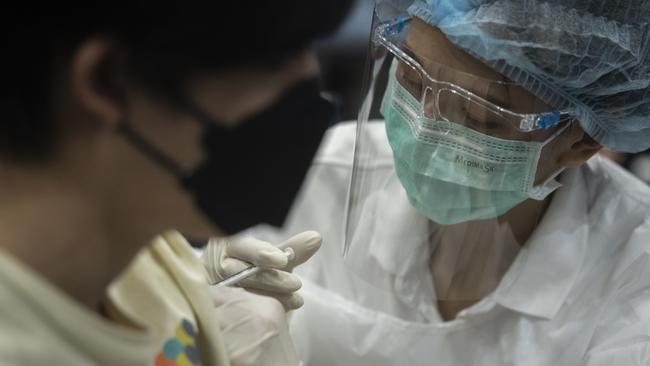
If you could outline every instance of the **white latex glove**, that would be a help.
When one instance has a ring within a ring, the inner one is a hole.
[[[214,286],[212,290],[213,297],[218,313],[220,326],[230,361],[232,366],[293,366],[300,365],[293,343],[290,336],[285,312],[282,306],[275,299],[250,293],[240,288]]]
[[[210,240],[203,254],[202,259],[209,276],[208,280],[212,284],[217,283],[242,271],[252,265],[256,265],[264,268],[262,271],[240,282],[239,286],[257,294],[274,297],[288,310],[296,309],[302,306],[304,301],[296,292],[302,285],[300,280],[297,276],[290,273],[292,269],[308,260],[320,247],[322,240],[321,235],[314,231],[306,231],[294,236],[276,247],[267,242],[248,237],[215,238]],[[296,256],[291,260],[287,260],[287,255],[282,251],[287,248],[291,248]]]

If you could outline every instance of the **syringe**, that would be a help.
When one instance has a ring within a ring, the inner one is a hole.
[[[265,268],[263,267],[256,266],[252,266],[248,268],[241,271],[236,274],[221,281],[215,285],[222,286],[232,286],[236,285],[243,280],[256,274]],[[295,251],[291,248],[286,248],[283,252],[287,255],[287,259],[290,261],[295,258]]]

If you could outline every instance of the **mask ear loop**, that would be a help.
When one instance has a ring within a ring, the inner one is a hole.
[[[562,186],[562,184],[555,180],[567,167],[560,167],[541,183],[530,188],[529,197],[536,200],[543,200],[553,191]],[[540,153],[542,149],[568,129],[576,120],[574,119],[568,122],[545,141],[541,144]],[[539,164],[539,157],[537,161]],[[537,169],[537,163],[535,169]]]
[[[148,157],[155,163],[178,178],[184,183],[192,174],[184,169],[176,162],[166,154],[146,140],[127,122],[123,122],[118,125],[117,131],[129,141],[135,148]],[[192,102],[184,92],[174,91],[168,95],[170,102],[179,108],[189,114],[195,119],[206,129],[216,125],[212,119]]]
[[[117,131],[129,141],[135,148],[148,157],[155,163],[171,173],[177,177],[182,178],[186,176],[186,174],[179,164],[174,161],[164,153],[147,141],[127,123],[123,122],[118,125]]]

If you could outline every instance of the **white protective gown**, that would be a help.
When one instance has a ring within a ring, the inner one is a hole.
[[[650,188],[611,162],[596,156],[580,168],[566,171],[561,178],[562,186],[556,193],[543,219],[493,293],[464,311],[453,321],[443,321],[437,311],[426,246],[406,248],[401,240],[415,230],[427,230],[427,223],[410,205],[395,175],[389,192],[370,198],[376,200],[374,207],[395,225],[387,225],[361,239],[370,241],[368,257],[386,267],[383,289],[370,286],[344,263],[341,255],[347,194],[352,166],[355,124],[343,123],[330,130],[315,160],[302,191],[283,230],[279,232],[266,227],[256,227],[250,233],[258,238],[279,242],[300,231],[311,229],[321,231],[324,239],[323,247],[312,260],[298,269],[303,281],[304,307],[294,314],[292,331],[297,348],[306,366],[344,365],[365,366],[409,365],[466,366],[542,365],[549,366],[623,366],[650,365]],[[370,122],[373,139],[382,152],[372,169],[393,169],[392,157],[382,123]]]

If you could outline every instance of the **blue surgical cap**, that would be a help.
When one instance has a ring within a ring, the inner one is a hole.
[[[416,0],[408,9],[409,13],[440,29],[450,41],[510,79],[516,82],[555,108],[568,111],[580,121],[582,127],[590,136],[603,145],[617,151],[636,152],[650,148],[650,0]]]

